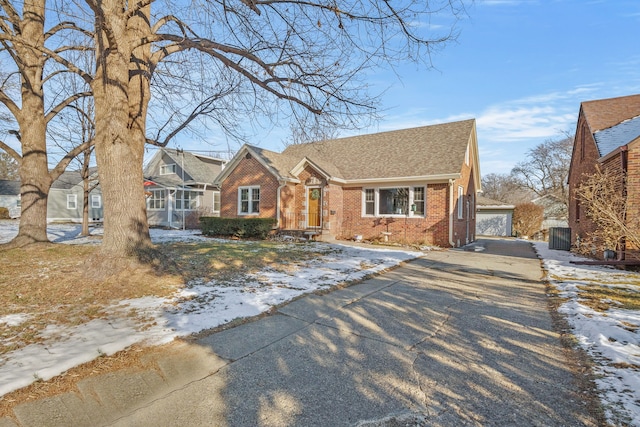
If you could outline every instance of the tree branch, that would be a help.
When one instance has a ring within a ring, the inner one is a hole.
[[[1,149],[11,156],[20,166],[22,162],[22,157],[19,153],[2,141],[0,139],[0,149]]]

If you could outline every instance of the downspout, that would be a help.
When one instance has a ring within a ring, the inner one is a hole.
[[[208,183],[204,183],[202,198],[203,204],[204,205],[205,200],[205,196]],[[211,210],[213,210],[213,192],[212,195],[212,205]]]
[[[455,243],[453,240],[454,213],[454,193],[453,191],[455,180],[450,178],[449,182],[450,200],[449,213],[450,211],[449,220],[449,243],[451,247],[455,247]]]
[[[277,189],[277,198],[276,209],[277,221],[276,226],[277,224],[277,229],[281,229],[281,193],[282,189],[286,187],[286,182],[283,180],[279,180],[280,185]]]

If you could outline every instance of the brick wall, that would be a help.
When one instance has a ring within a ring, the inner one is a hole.
[[[627,159],[627,181],[626,192],[627,208],[626,212],[627,218],[627,226],[637,233],[640,233],[640,138],[639,138],[628,144]],[[640,248],[633,248],[629,243],[626,249],[640,249]]]
[[[242,217],[251,217],[276,218],[277,195],[277,191],[279,184],[276,178],[261,164],[255,159],[250,156],[242,159],[236,167],[225,180],[222,184],[221,195],[221,207],[220,216],[229,218]],[[260,212],[256,215],[238,215],[238,188],[244,186],[255,186],[260,185]]]
[[[461,178],[455,180],[452,190],[454,199],[453,214],[453,243],[457,246],[464,245],[475,240],[476,217],[475,213],[476,205],[476,185],[474,179],[473,160],[473,153],[469,154],[469,164],[463,163],[461,171]],[[462,218],[458,218],[458,190],[459,186],[463,186],[462,214]],[[474,146],[470,143],[470,149]]]
[[[351,187],[343,188],[343,214],[342,229],[339,236],[345,238],[352,238],[356,235],[362,235],[364,239],[380,238],[382,232],[390,232],[389,241],[422,243],[444,247],[449,247],[448,209],[449,205],[448,192],[448,184],[429,184],[426,190],[426,218],[382,217],[362,217],[362,187]]]
[[[571,240],[574,245],[578,236],[583,240],[594,228],[594,226],[587,216],[585,211],[576,196],[576,190],[582,181],[583,176],[595,173],[597,161],[600,156],[594,139],[587,124],[582,110],[580,110],[577,125],[571,164],[568,181],[569,181],[569,203],[568,222],[571,229]]]

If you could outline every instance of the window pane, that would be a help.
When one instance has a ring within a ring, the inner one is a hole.
[[[379,189],[379,200],[380,204],[379,209],[379,213],[382,215],[408,214],[409,188],[393,188],[391,189]]]
[[[247,189],[241,189],[240,192],[240,197],[242,201],[248,201],[249,199],[249,190]]]
[[[368,215],[375,215],[375,190],[373,189],[366,189],[365,192],[365,214]]]
[[[414,215],[424,216],[425,212],[425,191],[424,187],[414,187],[414,200],[413,202],[416,206],[415,210]]]
[[[216,192],[214,192],[213,195],[213,211],[215,212],[219,212],[220,210],[220,193]]]
[[[259,200],[255,200],[253,201],[252,202],[252,208],[251,212],[254,213],[259,213]]]

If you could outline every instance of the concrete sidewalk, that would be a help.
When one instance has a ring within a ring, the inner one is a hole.
[[[0,426],[369,426],[551,426],[596,426],[580,396],[576,392],[557,334],[552,330],[540,265],[528,242],[496,240],[484,240],[463,250],[437,251],[369,281],[322,296],[310,295],[289,304],[265,318],[201,338],[155,355],[147,371],[117,372],[80,381],[78,391],[21,405],[13,410],[19,425],[10,419],[0,419]]]

